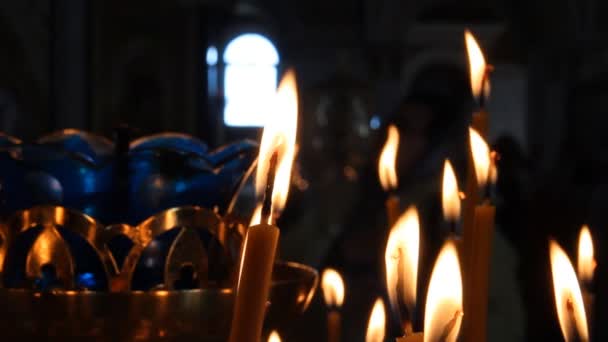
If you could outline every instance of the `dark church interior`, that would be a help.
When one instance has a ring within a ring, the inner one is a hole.
[[[273,225],[281,228],[275,258],[311,268],[315,276],[310,293],[299,287],[298,307],[277,310],[281,300],[274,300],[276,263],[262,333],[249,341],[278,341],[269,333],[276,329],[282,341],[407,341],[408,329],[387,309],[386,330],[380,338],[370,338],[368,321],[376,297],[389,306],[384,258],[392,222],[387,216],[387,196],[399,197],[399,214],[415,204],[420,219],[420,247],[414,309],[402,307],[414,332],[424,332],[427,341],[608,341],[608,328],[601,323],[608,318],[608,218],[608,143],[602,140],[608,121],[608,38],[608,2],[593,0],[423,0],[287,1],[265,0],[103,0],[5,0],[0,2],[0,228],[0,326],[9,340],[31,336],[56,341],[236,341],[228,336],[232,302],[226,304],[203,289],[241,289],[242,271],[236,272],[234,265],[247,265],[241,245],[259,196],[254,181],[260,141],[282,76],[293,71],[297,80],[297,134],[287,202]],[[425,304],[435,262],[446,240],[463,238],[466,222],[445,220],[442,204],[442,175],[446,158],[453,164],[459,188],[463,193],[473,172],[469,149],[469,126],[480,107],[488,114],[488,130],[484,137],[495,157],[496,178],[487,195],[496,211],[488,263],[481,337],[472,338],[466,283],[460,335],[432,340],[425,321]],[[558,241],[576,269],[581,226],[589,226],[595,251],[593,279],[579,282],[584,296],[594,298],[586,309],[586,333],[579,331],[580,316],[570,317],[570,328],[560,325],[548,241]],[[396,127],[400,138],[395,162],[398,185],[387,193],[378,178],[378,162],[390,127]],[[464,31],[473,33],[488,64],[485,96],[473,94]],[[340,271],[345,287],[344,304],[332,309],[325,302],[320,276],[327,267]],[[135,300],[151,290],[167,295],[167,305]],[[88,295],[115,291],[122,296],[116,307]],[[333,337],[328,311],[339,310],[342,329]],[[231,250],[217,231],[238,235],[239,245]],[[211,225],[210,232],[189,228],[181,219]]]

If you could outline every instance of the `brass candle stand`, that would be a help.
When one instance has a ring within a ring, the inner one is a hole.
[[[47,341],[81,340],[86,337],[89,341],[182,341],[186,340],[223,341],[227,339],[232,316],[233,291],[244,227],[238,222],[221,216],[206,208],[190,206],[169,209],[151,217],[136,226],[122,224],[105,227],[85,214],[58,206],[38,206],[13,214],[0,228],[0,264],[2,268],[2,287],[0,291],[0,328],[6,338],[40,338]],[[307,266],[290,262],[277,262],[275,266],[266,323],[269,328],[287,329],[307,308],[317,287],[318,277],[316,270]]]

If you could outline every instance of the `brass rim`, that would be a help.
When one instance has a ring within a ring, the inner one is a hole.
[[[159,293],[166,294],[170,296],[185,294],[210,294],[214,293],[221,294],[232,294],[233,288],[215,288],[199,289],[177,290],[165,290],[135,291],[116,292],[102,291],[58,291],[42,292],[25,289],[15,288],[0,288],[0,293],[13,294],[34,295],[38,294],[46,296],[63,296],[68,297],[76,294],[83,297],[112,296],[123,296],[128,295],[157,297]],[[271,282],[273,286],[278,286],[301,282],[304,278],[308,279],[313,278],[313,285],[310,289],[316,289],[318,282],[318,272],[313,268],[309,266],[295,262],[287,261],[277,261],[274,266],[285,267],[294,270],[303,271],[291,279],[285,279]]]
[[[101,135],[96,134],[89,132],[76,129],[65,129],[59,130],[42,136],[36,141],[39,143],[44,143],[55,139],[62,136],[69,135],[77,135],[88,138],[93,141],[113,147],[114,143],[109,139]]]

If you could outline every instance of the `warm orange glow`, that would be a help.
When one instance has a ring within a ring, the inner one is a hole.
[[[345,291],[344,284],[343,280],[340,274],[334,269],[328,268],[323,272],[322,277],[321,285],[325,302],[327,306],[334,307],[341,307],[343,303],[345,295]]]
[[[274,215],[278,215],[284,207],[288,196],[292,167],[296,149],[296,137],[298,114],[298,97],[295,72],[291,69],[286,72],[279,85],[274,103],[270,111],[267,124],[265,126],[260,146],[256,176],[256,193],[260,198],[263,194],[266,186],[269,164],[273,153],[277,152],[278,160],[272,200],[272,210]]]
[[[282,341],[280,336],[276,330],[273,330],[270,334],[268,338],[268,342],[280,342]]]
[[[496,165],[496,162],[499,157],[497,152],[493,150],[490,154],[490,162],[489,179],[492,185],[497,183],[498,176],[498,173]]]
[[[470,83],[472,92],[474,97],[478,98],[481,96],[488,96],[489,90],[489,80],[484,80],[487,68],[485,58],[481,49],[474,36],[469,30],[465,30],[465,43],[469,62],[470,76]]]
[[[52,264],[53,260],[53,247],[55,241],[58,237],[56,232],[54,228],[47,228],[42,231],[42,232],[35,241],[33,250],[35,250],[40,261],[37,263],[40,265],[48,264]]]
[[[578,276],[581,283],[588,283],[593,280],[593,276],[594,270],[596,266],[596,262],[594,258],[594,250],[592,238],[589,227],[587,225],[583,225],[581,229],[579,237],[578,254]]]
[[[474,129],[470,127],[469,129],[470,137],[470,146],[473,158],[474,165],[478,187],[483,188],[487,184],[491,166],[490,150],[487,143],[481,135]]]
[[[566,342],[577,340],[576,335],[583,341],[589,341],[587,321],[581,292],[574,269],[568,257],[562,248],[555,241],[551,240],[549,244],[551,268],[553,280],[554,293],[556,306],[561,329]]]
[[[390,231],[385,251],[385,263],[386,283],[390,304],[395,311],[399,307],[398,296],[398,291],[400,291],[407,307],[412,310],[415,304],[416,298],[420,232],[418,212],[416,208],[412,206],[404,213],[398,219]]]
[[[380,298],[377,298],[372,309],[368,323],[365,342],[383,342],[385,335],[385,328],[386,320],[384,304]]]
[[[388,134],[387,139],[380,155],[378,166],[379,179],[384,190],[392,190],[396,188],[398,184],[398,180],[395,166],[399,142],[399,134],[398,129],[393,125],[388,126]]]
[[[454,170],[450,162],[446,159],[444,166],[442,192],[442,204],[444,219],[448,221],[457,221],[460,216],[460,201],[458,185]]]
[[[261,217],[262,205],[261,203],[257,205],[251,217],[249,227],[250,225],[250,227],[261,223]]]
[[[462,281],[460,267],[457,250],[453,242],[449,241],[443,247],[435,263],[430,280],[429,285],[425,310],[424,329],[424,342],[435,342],[440,341],[453,342],[457,339],[462,321],[463,310],[462,297]]]

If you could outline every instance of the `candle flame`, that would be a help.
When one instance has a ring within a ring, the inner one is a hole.
[[[249,227],[250,225],[250,227],[261,223],[261,217],[262,205],[261,203],[257,205],[251,217]]]
[[[345,295],[345,291],[344,284],[343,280],[340,274],[334,269],[328,268],[323,272],[322,277],[321,285],[326,305],[332,307],[341,307],[343,303]]]
[[[424,342],[435,342],[439,341],[450,342],[455,342],[459,333],[462,320],[463,311],[462,294],[462,281],[457,249],[452,241],[448,241],[443,247],[435,263],[430,279],[425,310],[424,331]]]
[[[256,176],[256,195],[262,196],[266,186],[269,164],[273,153],[277,152],[278,159],[272,199],[272,209],[275,216],[280,214],[285,205],[288,195],[292,167],[296,149],[296,137],[298,114],[298,97],[295,72],[290,68],[283,77],[279,85],[272,110],[265,126],[260,146]]]
[[[385,335],[385,327],[386,321],[384,305],[381,299],[379,297],[375,302],[369,318],[365,342],[383,342]]]
[[[470,127],[469,129],[470,145],[476,175],[477,183],[478,187],[483,188],[487,184],[491,166],[490,150],[484,138],[474,129]]]
[[[268,338],[268,342],[281,342],[282,340],[280,336],[276,330],[273,330],[270,334]]]
[[[399,132],[395,125],[390,125],[388,128],[388,132],[387,139],[380,155],[378,166],[379,179],[384,190],[395,190],[398,184],[398,181],[395,164],[396,164],[396,160],[399,143]]]
[[[549,243],[551,268],[553,280],[553,284],[556,307],[561,329],[566,342],[575,341],[577,336],[584,341],[588,341],[588,329],[584,305],[580,288],[574,269],[567,255],[557,242],[551,240]]]
[[[473,95],[476,98],[489,95],[489,80],[485,80],[487,67],[484,55],[478,43],[473,35],[469,30],[465,30],[465,43],[469,62],[470,76],[470,84]]]
[[[596,264],[594,257],[594,250],[592,238],[589,227],[587,225],[583,225],[581,229],[579,237],[578,254],[578,276],[581,283],[590,283],[593,279],[593,275]]]
[[[442,204],[444,219],[448,221],[457,221],[460,216],[460,202],[458,185],[455,173],[450,161],[446,159],[444,164],[442,194]]]
[[[390,303],[393,310],[398,310],[399,305],[398,298],[398,286],[401,286],[400,290],[402,294],[408,309],[412,310],[415,305],[416,299],[420,233],[418,212],[415,206],[411,206],[399,218],[390,231],[385,251],[386,284]]]

